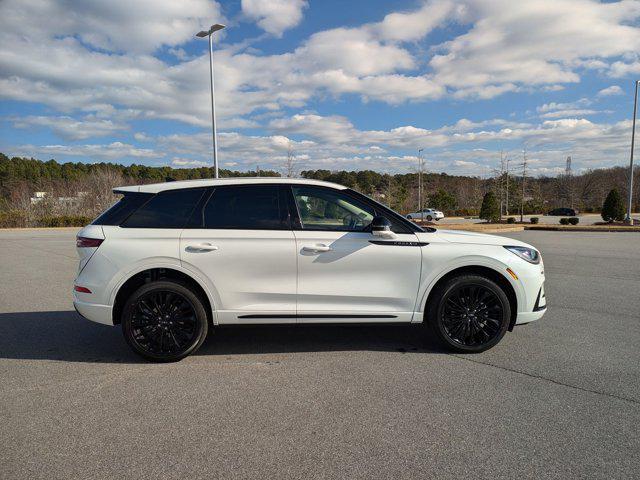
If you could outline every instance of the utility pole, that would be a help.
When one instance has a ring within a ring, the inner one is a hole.
[[[504,190],[503,186],[504,182],[505,164],[505,159],[503,150],[501,150],[500,155],[500,162],[499,181],[498,186],[499,184],[500,204],[500,212],[499,219],[501,222],[502,218],[504,209]]]
[[[505,160],[506,162],[506,198],[505,213],[508,217],[509,213],[509,158],[507,155]]]
[[[633,195],[633,185],[634,169],[633,164],[634,156],[634,152],[635,130],[637,113],[638,91],[638,87],[640,84],[640,80],[635,81],[634,106],[633,111],[632,134],[631,145],[629,177],[628,207],[625,222],[633,225],[633,221],[631,215],[632,211]]]
[[[573,193],[572,170],[572,160],[571,156],[567,156],[565,170],[566,180],[569,198],[569,207],[573,209]]]
[[[521,207],[520,218],[520,222],[523,222],[524,200],[525,196],[526,169],[527,165],[527,160],[526,149],[524,149],[523,152],[523,160],[522,187]]]
[[[418,151],[419,170],[418,175],[418,207],[419,207],[418,211],[421,216],[421,222],[424,222],[424,214],[422,210],[422,178],[423,164],[423,160],[422,156],[423,148],[419,148]]]

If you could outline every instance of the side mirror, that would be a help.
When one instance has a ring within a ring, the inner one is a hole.
[[[370,225],[371,232],[374,236],[387,239],[391,239],[396,238],[396,234],[391,230],[391,223],[386,217],[382,216],[375,216]]]

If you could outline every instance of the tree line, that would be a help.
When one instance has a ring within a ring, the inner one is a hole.
[[[93,217],[116,200],[111,190],[115,186],[191,179],[214,178],[213,167],[175,168],[167,166],[125,165],[109,163],[58,162],[54,160],[42,161],[34,158],[10,157],[0,153],[0,223],[10,215],[17,226],[38,225],[43,223],[38,219],[78,216]],[[492,191],[504,210],[516,215],[522,207],[525,213],[542,213],[555,207],[572,207],[584,212],[599,211],[608,192],[613,188],[627,192],[628,170],[620,167],[587,171],[579,175],[570,176],[527,178],[523,196],[522,179],[512,174],[506,183],[499,177],[490,178],[432,173],[423,174],[422,207],[440,208],[447,215],[478,216],[484,195]],[[402,213],[418,210],[418,173],[392,174],[382,173],[371,170],[349,171],[333,171],[320,169],[300,171],[300,177],[339,183],[373,197]],[[281,176],[280,172],[272,170],[242,172],[220,169],[221,177],[256,176]],[[47,192],[47,196],[35,204],[31,199],[36,191]],[[634,201],[635,210],[640,209],[640,196],[636,193]],[[640,185],[639,170],[635,169],[636,185]],[[505,186],[508,182],[509,190],[507,205]],[[59,198],[76,200],[60,202]]]

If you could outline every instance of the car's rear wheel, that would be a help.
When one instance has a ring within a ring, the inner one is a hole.
[[[434,218],[430,215],[429,215],[426,217],[427,221],[431,222],[433,219]]]
[[[407,217],[406,218],[410,220],[414,219],[413,218],[411,215],[407,215]]]
[[[127,342],[136,353],[149,360],[159,362],[177,361],[196,351],[205,340],[208,330],[208,318],[202,301],[187,285],[169,280],[162,280],[148,283],[142,286],[131,295],[125,304],[121,320],[124,335]]]
[[[499,342],[507,331],[511,315],[511,310],[509,300],[502,288],[490,279],[479,275],[461,275],[450,279],[438,287],[432,296],[427,307],[427,321],[433,334],[446,347],[457,352],[475,353],[484,351],[493,347]]]

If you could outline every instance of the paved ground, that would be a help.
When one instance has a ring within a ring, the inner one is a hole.
[[[227,328],[210,337],[199,353],[177,364],[155,365],[140,362],[126,348],[120,330],[83,321],[72,311],[69,294],[76,264],[72,231],[0,232],[0,477],[4,479],[171,478],[545,478],[637,478],[640,461],[640,236],[632,233],[577,233],[528,231],[510,235],[540,246],[545,260],[550,311],[539,323],[519,328],[494,349],[477,356],[448,355],[419,339],[419,330],[411,327],[258,327]]]

